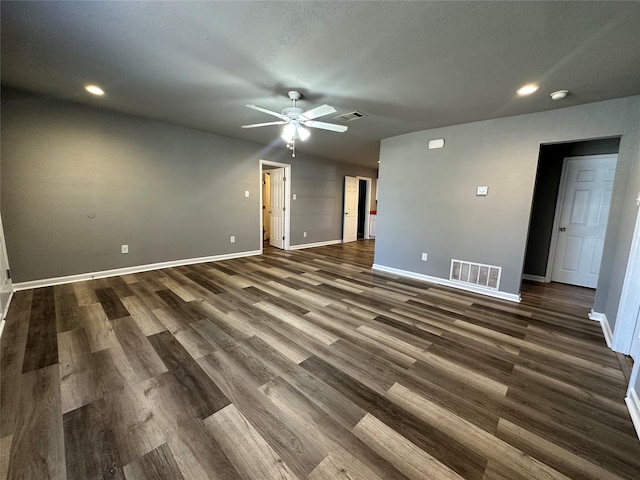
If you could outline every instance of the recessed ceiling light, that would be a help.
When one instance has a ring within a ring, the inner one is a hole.
[[[534,84],[527,84],[516,91],[517,94],[523,96],[531,94],[535,92],[540,88],[538,85]]]
[[[84,87],[86,91],[92,94],[97,96],[101,96],[105,94],[104,90],[103,90],[99,87],[95,85],[87,85]]]

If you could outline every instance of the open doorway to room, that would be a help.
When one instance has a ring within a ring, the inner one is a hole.
[[[290,247],[290,186],[291,168],[289,164],[260,160],[260,182],[261,188],[260,217],[260,236],[261,252],[267,245],[287,251]]]
[[[343,244],[361,239],[370,239],[370,207],[371,199],[372,179],[367,177],[357,177],[345,176],[343,208]]]
[[[522,279],[546,283],[556,282],[596,289],[613,182],[620,137],[572,142],[559,144],[541,145]]]
[[[357,239],[364,239],[365,237],[367,211],[370,210],[369,206],[367,203],[367,181],[361,178],[359,180],[358,207],[358,216]]]

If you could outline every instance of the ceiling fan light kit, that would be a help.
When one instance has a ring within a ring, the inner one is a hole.
[[[292,157],[295,157],[295,145],[296,139],[303,141],[307,139],[310,135],[310,131],[306,127],[322,129],[342,133],[347,131],[348,127],[346,126],[316,121],[314,119],[337,112],[335,108],[325,104],[306,111],[296,106],[296,101],[301,98],[301,94],[297,91],[289,91],[288,96],[292,103],[292,107],[285,108],[279,113],[251,104],[245,106],[279,118],[281,120],[277,121],[255,124],[245,125],[241,128],[252,128],[275,125],[285,125],[282,132],[281,136],[287,143],[287,148],[292,149]]]

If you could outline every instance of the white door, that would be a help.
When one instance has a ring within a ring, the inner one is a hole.
[[[7,309],[12,290],[13,289],[11,280],[8,273],[9,271],[8,257],[7,256],[1,217],[0,219],[0,320],[3,320],[6,314]]]
[[[267,240],[270,238],[271,220],[271,196],[270,173],[263,173],[263,227],[264,229],[263,240]]]
[[[351,242],[357,240],[358,214],[359,186],[359,180],[355,177],[345,176],[344,199],[343,239],[343,243]]]
[[[284,223],[285,201],[285,168],[270,169],[270,200],[271,204],[270,223],[270,245],[284,250]]]
[[[570,158],[565,159],[565,168],[563,174],[563,190],[557,236],[557,241],[551,279],[555,281],[592,288],[596,288],[597,284],[616,166],[617,155],[596,157]]]

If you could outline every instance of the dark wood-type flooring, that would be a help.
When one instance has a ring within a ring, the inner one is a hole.
[[[522,304],[505,302],[372,271],[373,241],[288,252],[269,249],[261,256],[188,266],[19,292],[14,295],[1,344],[1,479],[294,479],[325,480],[463,479],[474,480],[565,479],[640,479],[640,445],[623,401],[626,384],[617,356],[606,347],[599,325],[587,319],[594,291],[558,285],[544,286],[525,284]]]

